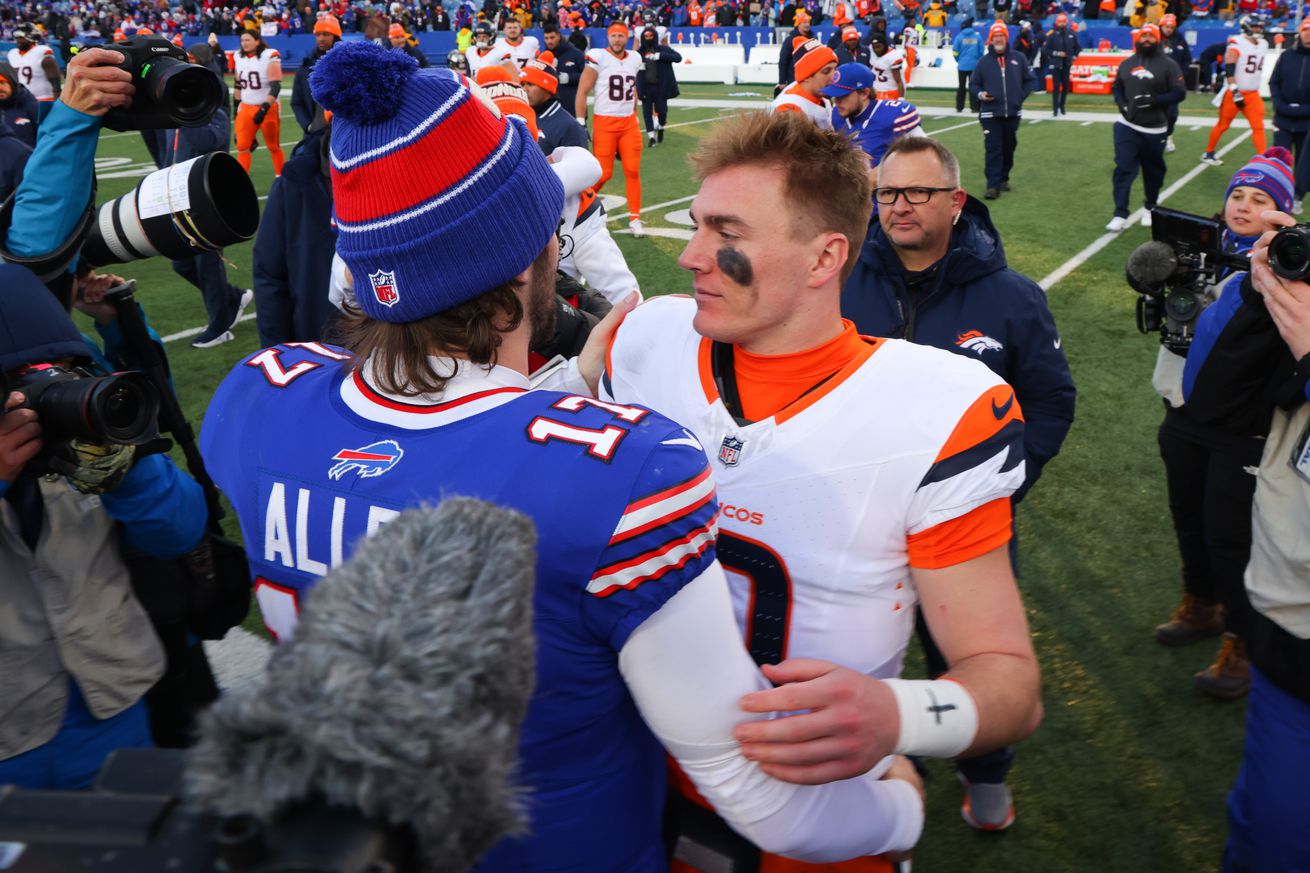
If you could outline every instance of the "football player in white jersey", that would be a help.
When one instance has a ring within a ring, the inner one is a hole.
[[[621,161],[630,216],[629,231],[638,238],[645,235],[641,219],[642,195],[640,169],[643,146],[637,114],[636,81],[644,66],[639,53],[625,49],[630,33],[626,25],[614,22],[607,30],[607,49],[588,51],[575,102],[575,117],[585,127],[587,97],[594,93],[593,152],[602,166],[602,175],[595,188],[599,192],[613,175],[615,156]]]
[[[524,36],[521,23],[516,19],[512,18],[505,23],[503,37],[496,43],[495,48],[507,52],[513,59],[520,70],[539,53],[540,49],[538,41],[535,36]]]
[[[1041,720],[1039,671],[1009,558],[1010,496],[1024,481],[1023,421],[1012,389],[979,362],[905,341],[862,337],[840,315],[840,289],[856,261],[866,229],[871,192],[866,159],[847,138],[784,114],[750,114],[719,124],[692,157],[701,186],[690,210],[697,229],[678,262],[693,273],[694,298],[653,298],[628,315],[603,354],[592,343],[579,361],[583,377],[600,376],[601,399],[644,403],[681,422],[713,458],[721,505],[719,555],[733,582],[733,601],[750,652],[778,687],[742,698],[746,711],[808,713],[738,726],[744,752],[774,776],[803,783],[867,772],[891,752],[944,757],[986,751],[1028,736]],[[951,668],[934,682],[898,679],[918,602]]]
[[[903,72],[906,66],[906,55],[903,49],[896,47],[889,47],[883,37],[875,35],[870,45],[872,55],[870,64],[875,76],[874,91],[877,100],[896,100],[904,97],[905,87]]]
[[[62,83],[59,69],[51,47],[37,43],[36,30],[29,25],[22,25],[13,32],[17,47],[8,51],[8,62],[14,69],[19,82],[37,98],[39,110],[38,123],[43,120],[60,96]]]
[[[252,161],[251,154],[257,131],[262,133],[264,144],[270,153],[275,174],[280,176],[285,159],[280,143],[280,109],[278,97],[282,82],[282,72],[279,53],[269,47],[257,33],[248,29],[240,36],[240,48],[234,60],[237,99],[239,106],[234,125],[238,162],[249,172]]]
[[[793,58],[795,81],[784,89],[774,100],[770,107],[770,112],[790,112],[802,114],[819,126],[828,129],[832,128],[830,103],[821,93],[827,87],[838,65],[837,56],[833,50],[815,39],[806,40],[801,43],[794,48]]]
[[[475,43],[466,50],[465,55],[468,65],[468,75],[474,78],[480,69],[495,64],[506,65],[507,61],[517,67],[510,52],[495,40],[495,34],[492,25],[484,20],[475,25],[473,33]]]
[[[1240,20],[1240,33],[1226,50],[1224,57],[1226,85],[1219,108],[1218,121],[1210,132],[1205,153],[1200,157],[1203,163],[1219,166],[1223,162],[1215,156],[1215,151],[1222,136],[1240,111],[1250,123],[1254,148],[1257,155],[1264,154],[1266,147],[1266,136],[1264,128],[1264,106],[1260,91],[1264,61],[1269,47],[1263,36],[1266,25],[1262,17],[1254,15],[1245,15]]]

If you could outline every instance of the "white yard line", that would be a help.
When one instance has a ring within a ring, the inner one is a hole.
[[[1110,231],[1101,236],[1040,281],[1039,285],[1044,291],[1048,291],[1055,285],[1115,240],[1123,231],[1114,232]],[[1158,202],[1162,203],[1209,167],[1209,165],[1199,163],[1162,192]],[[1251,131],[1247,130],[1218,152],[1217,156],[1222,157],[1244,142],[1250,135]],[[1140,209],[1129,215],[1125,231],[1139,222],[1144,210]]]
[[[198,335],[204,331],[205,327],[198,327],[185,330],[162,337],[162,342],[167,343],[189,338]],[[250,321],[256,318],[254,312],[243,316],[239,319],[238,323]]]

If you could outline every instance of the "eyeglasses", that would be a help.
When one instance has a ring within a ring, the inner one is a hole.
[[[874,188],[874,197],[879,205],[892,205],[897,201],[898,197],[903,196],[908,204],[917,205],[929,202],[934,194],[940,192],[952,192],[958,189],[951,187],[909,187],[905,188],[885,187]]]

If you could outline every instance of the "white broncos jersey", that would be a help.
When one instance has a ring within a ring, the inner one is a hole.
[[[770,113],[782,111],[796,111],[808,117],[821,128],[832,130],[832,109],[828,100],[821,98],[815,99],[803,91],[798,83],[793,83],[781,92],[773,101],[769,109]]]
[[[1234,63],[1235,69],[1234,79],[1238,90],[1246,92],[1260,90],[1263,65],[1269,48],[1268,43],[1261,37],[1252,42],[1248,37],[1240,36],[1226,50],[1225,63]]]
[[[247,105],[260,105],[271,100],[270,87],[270,70],[274,64],[280,65],[280,55],[276,50],[270,48],[262,50],[257,57],[250,57],[239,51],[236,53],[234,66],[237,86],[241,92],[241,103]]]
[[[616,56],[608,48],[591,50],[586,53],[586,63],[598,71],[594,89],[595,102],[594,115],[623,118],[635,117],[635,98],[637,77],[643,68],[643,62],[638,52],[625,50],[622,56]]]
[[[44,59],[53,56],[53,51],[48,45],[35,44],[25,52],[21,52],[16,47],[8,51],[8,62],[15,71],[19,82],[25,87],[40,101],[54,101],[53,87],[42,66]]]
[[[601,398],[648,405],[685,426],[711,457],[720,501],[718,557],[728,572],[737,618],[754,656],[771,661],[786,657],[824,658],[880,678],[897,677],[913,625],[917,596],[910,579],[910,566],[931,569],[954,565],[992,550],[1010,539],[1008,498],[1025,479],[1022,415],[1011,388],[980,363],[944,351],[899,340],[869,340],[869,351],[773,418],[742,426],[736,423],[719,396],[710,365],[710,345],[691,325],[697,307],[692,299],[660,297],[643,304],[625,319],[611,348]],[[982,517],[993,519],[989,535],[980,534]]]
[[[475,80],[477,72],[484,67],[500,64],[504,61],[512,59],[511,53],[500,43],[496,43],[491,47],[484,51],[475,45],[471,46],[464,52],[469,68],[469,78]]]
[[[874,75],[874,91],[887,91],[898,90],[896,82],[892,74],[892,70],[903,70],[906,62],[906,54],[902,48],[890,48],[881,56],[871,55],[870,65]]]
[[[508,54],[515,62],[520,69],[537,56],[540,50],[538,41],[535,37],[524,35],[517,45],[512,44],[502,37],[493,46],[494,51],[502,51]]]

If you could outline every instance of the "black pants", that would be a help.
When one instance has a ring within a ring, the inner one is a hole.
[[[660,128],[664,127],[667,122],[668,105],[667,97],[649,97],[641,99],[646,133],[654,132],[656,128],[653,123],[653,115],[658,118]]]
[[[1126,218],[1130,213],[1129,200],[1132,185],[1140,169],[1143,181],[1145,206],[1148,210],[1155,206],[1166,174],[1164,155],[1167,133],[1147,134],[1128,127],[1124,124],[1116,123],[1113,127],[1115,168],[1113,174],[1114,215]]]
[[[1227,629],[1243,636],[1251,612],[1243,581],[1251,546],[1251,517],[1256,478],[1250,471],[1259,467],[1263,445],[1257,440],[1219,437],[1213,440],[1199,438],[1192,428],[1179,425],[1183,413],[1170,409],[1157,437],[1165,466],[1168,497],[1182,561],[1184,591],[1200,599],[1225,605]]]
[[[963,110],[967,93],[971,111],[978,112],[978,102],[969,90],[969,85],[972,74],[972,71],[957,71],[958,81],[958,85],[956,95],[956,111],[959,112]]]
[[[211,331],[228,330],[237,314],[242,291],[227,281],[225,267],[219,252],[204,252],[193,257],[172,262],[173,270],[186,281],[200,289],[208,318],[208,326]]]
[[[1022,119],[1018,117],[979,118],[984,134],[986,184],[989,189],[997,188],[1003,183],[1008,183],[1014,160],[1014,155],[1017,144],[1017,133]]]
[[[1065,108],[1065,103],[1067,96],[1071,91],[1071,65],[1067,64],[1053,64],[1049,70],[1052,81],[1052,107],[1054,112],[1063,112]]]
[[[1310,149],[1306,149],[1306,139],[1310,134],[1310,129],[1304,132],[1292,131],[1287,131],[1275,126],[1274,131],[1273,145],[1285,148],[1292,152],[1295,158],[1294,173],[1294,189],[1296,199],[1301,199],[1306,192],[1310,190]]]

